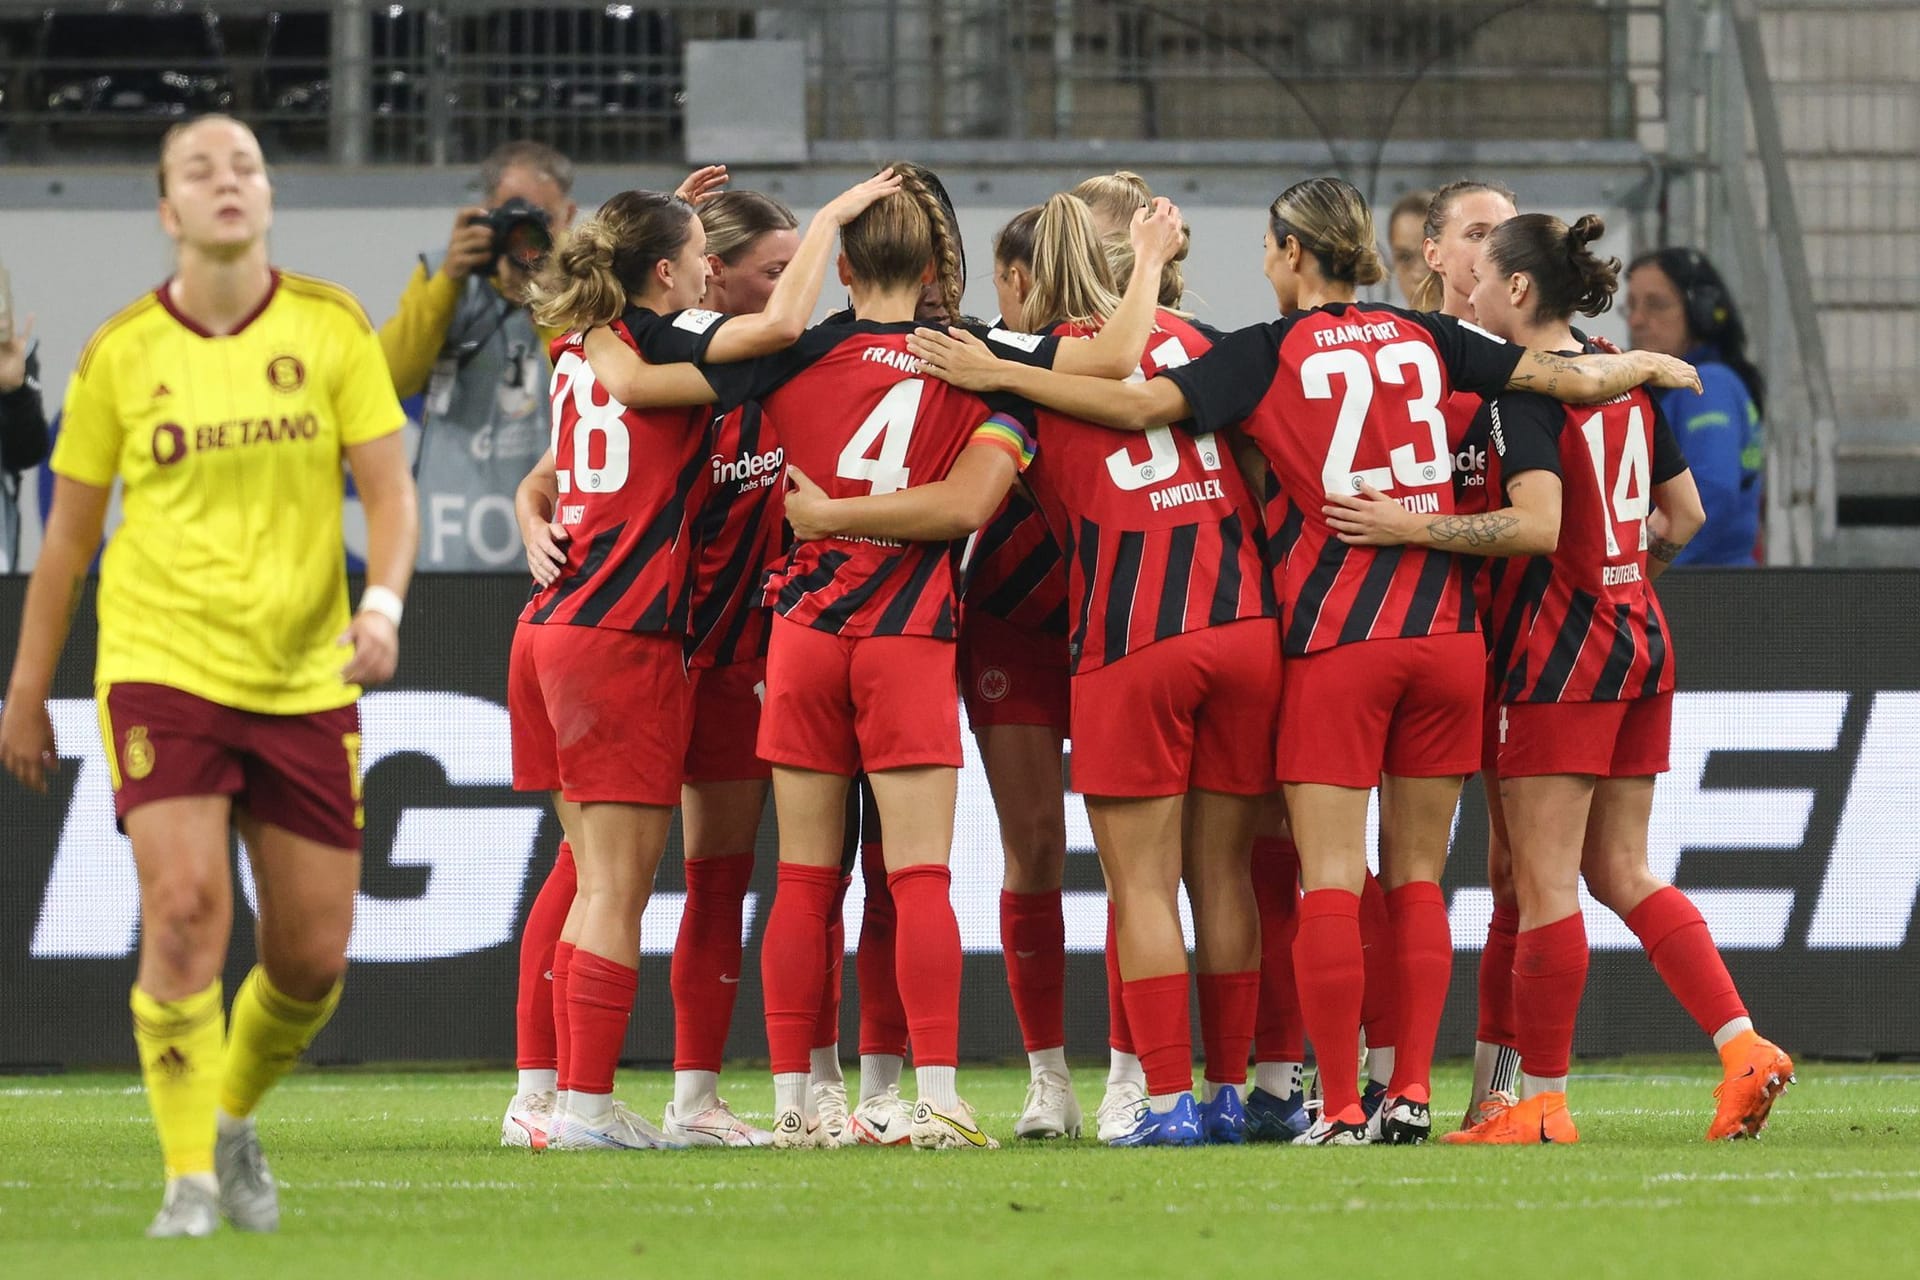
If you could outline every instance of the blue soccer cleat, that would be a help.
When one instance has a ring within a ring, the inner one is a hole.
[[[1183,1093],[1173,1108],[1165,1112],[1155,1112],[1145,1101],[1140,1102],[1134,1127],[1109,1142],[1110,1146],[1121,1147],[1144,1146],[1188,1146],[1201,1144],[1204,1140],[1199,1107],[1191,1093]]]
[[[1247,1136],[1250,1141],[1259,1142],[1289,1143],[1306,1132],[1312,1123],[1312,1117],[1305,1104],[1304,1092],[1299,1089],[1283,1098],[1256,1087],[1248,1095],[1244,1106]]]
[[[1199,1110],[1202,1130],[1207,1143],[1237,1145],[1246,1142],[1248,1137],[1248,1116],[1238,1087],[1230,1085],[1220,1086],[1213,1099],[1200,1105]]]

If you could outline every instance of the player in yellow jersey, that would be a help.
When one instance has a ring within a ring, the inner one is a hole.
[[[396,667],[399,616],[417,542],[415,499],[399,433],[403,420],[375,331],[351,294],[331,284],[272,269],[266,248],[273,194],[254,134],[231,117],[210,116],[173,128],[161,144],[159,218],[178,250],[175,276],[101,326],[73,372],[54,458],[55,492],[44,545],[26,597],[19,647],[0,717],[0,762],[37,790],[58,760],[45,700],[116,480],[123,486],[124,519],[100,566],[97,695],[121,827],[131,840],[141,891],[140,958],[131,1002],[136,1040],[166,1168],[166,1194],[149,1236],[206,1236],[223,1216],[243,1230],[274,1230],[278,1196],[254,1131],[253,1110],[326,1022],[338,1000],[360,866],[359,685],[385,681]],[[259,890],[258,955],[224,1019],[220,981],[232,926],[229,827],[243,835]],[[342,541],[343,459],[368,514],[368,586],[356,613],[348,610]]]

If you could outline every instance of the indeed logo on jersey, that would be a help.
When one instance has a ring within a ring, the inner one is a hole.
[[[777,447],[770,451],[758,454],[743,453],[736,459],[730,460],[721,455],[713,455],[710,460],[712,469],[712,483],[717,487],[724,484],[736,484],[742,493],[770,486],[775,483],[782,472],[784,464],[784,447]]]
[[[1469,444],[1454,455],[1454,470],[1460,478],[1458,484],[1467,487],[1485,487],[1489,455],[1485,448]]]
[[[189,453],[243,447],[258,444],[314,439],[320,433],[317,415],[309,413],[293,417],[232,419],[188,429],[177,423],[162,423],[154,428],[151,444],[152,455],[156,465],[167,466],[179,462]]]

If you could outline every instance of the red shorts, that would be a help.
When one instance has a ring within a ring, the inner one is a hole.
[[[1378,786],[1381,773],[1406,777],[1465,776],[1480,767],[1486,658],[1484,644],[1476,632],[1348,643],[1289,660],[1286,687],[1281,705],[1277,771],[1281,782],[1326,784],[1360,789]]]
[[[1503,778],[1571,774],[1613,778],[1649,776],[1668,771],[1672,713],[1672,692],[1622,701],[1505,704],[1498,710],[1498,775]]]
[[[519,623],[510,659],[508,692],[515,788],[522,790],[560,790],[566,800],[671,806],[678,803],[687,743],[690,691],[679,637],[655,633],[633,633],[603,627]]]
[[[1072,677],[1071,780],[1074,791],[1091,796],[1140,797],[1178,795],[1194,789],[1241,795],[1264,795],[1273,791],[1275,729],[1281,689],[1281,643],[1277,624],[1272,619],[1246,619],[1158,641],[1105,665]]]
[[[693,784],[768,779],[771,767],[757,755],[756,747],[762,713],[767,665],[763,657],[722,666],[697,669],[691,673],[693,711],[685,760],[684,781]]]
[[[771,764],[844,775],[918,766],[959,767],[962,762],[955,683],[955,643],[926,636],[843,637],[776,617],[772,625],[758,754]]]
[[[109,684],[99,702],[102,733],[111,767],[117,820],[123,832],[126,815],[145,803],[184,796],[226,795],[254,819],[335,848],[360,852],[364,822],[361,787],[359,714],[357,704],[308,714],[272,715],[235,709],[169,686],[149,683]]]
[[[957,653],[960,689],[972,728],[1002,725],[1038,725],[1051,727],[1064,739],[1069,730],[1069,659],[1066,639],[1022,630],[995,616],[976,610],[965,613]]]

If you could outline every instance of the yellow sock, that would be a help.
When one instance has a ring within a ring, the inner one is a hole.
[[[155,1122],[168,1178],[213,1172],[216,1131],[216,1109],[223,1069],[222,989],[217,981],[204,990],[176,1001],[161,1002],[135,986],[130,995],[134,1034],[142,1066],[148,1101]]]
[[[340,999],[340,983],[318,1001],[299,1001],[275,989],[262,966],[256,965],[241,985],[233,1004],[224,1079],[219,1094],[220,1109],[234,1118],[249,1117],[267,1091],[288,1072],[316,1034],[330,1019]]]

